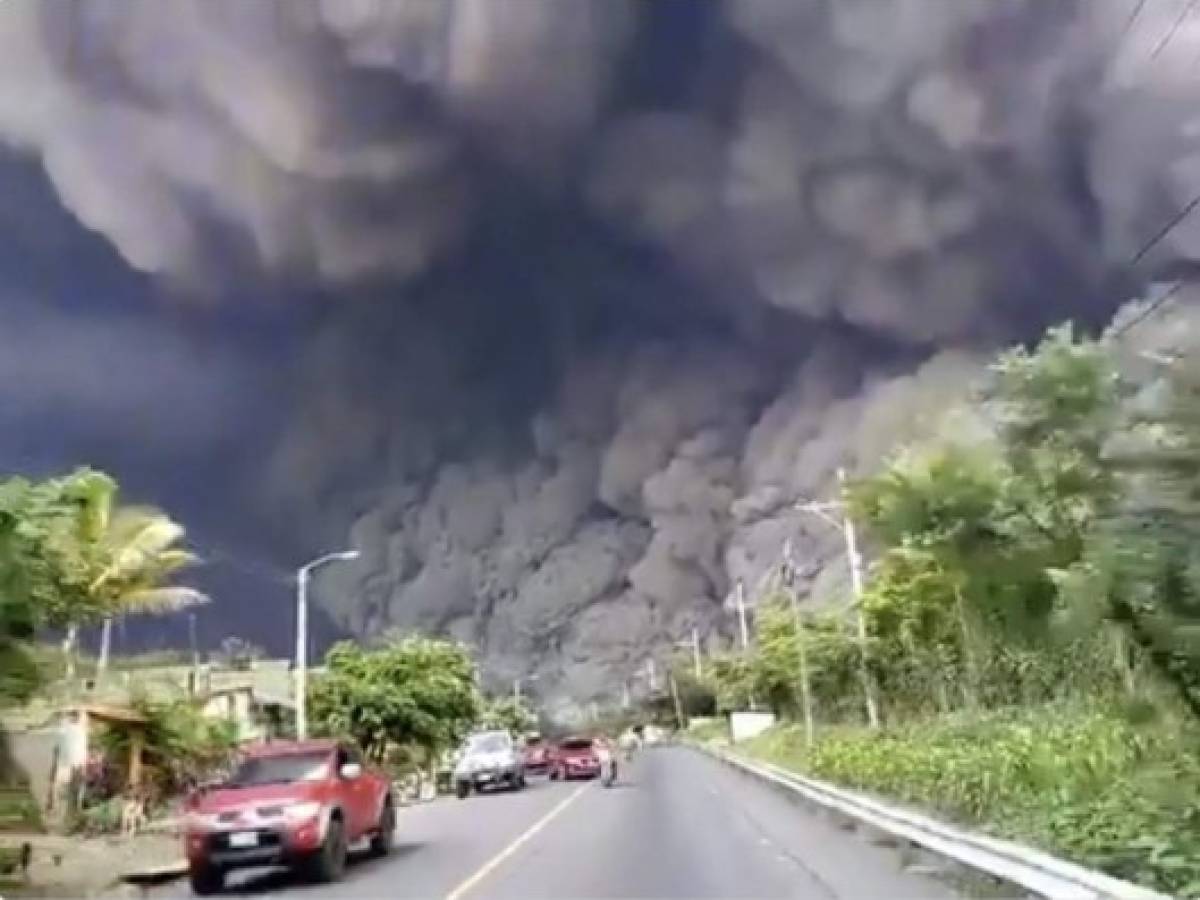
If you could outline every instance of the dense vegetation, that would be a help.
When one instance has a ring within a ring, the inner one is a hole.
[[[69,669],[75,654],[77,627],[121,615],[170,611],[207,599],[193,590],[171,584],[178,572],[196,561],[194,555],[180,546],[185,530],[156,508],[118,504],[117,484],[108,475],[82,468],[66,476],[37,482],[15,477],[0,481],[0,704],[19,702],[36,690],[42,673],[29,642],[41,631],[58,628],[68,635],[65,648]]]
[[[478,673],[469,649],[453,641],[411,635],[385,637],[378,645],[367,647],[351,642],[338,643],[327,653],[324,673],[313,681],[309,694],[310,710],[317,732],[354,738],[371,760],[389,765],[397,774],[436,765],[446,751],[458,744],[471,728],[504,728],[518,734],[535,728],[536,716],[514,697],[485,698],[478,686]]]
[[[1195,764],[1200,708],[1200,353],[1164,361],[1161,375],[1142,384],[1124,376],[1116,338],[1086,339],[1065,327],[1052,330],[1036,348],[1005,352],[970,405],[950,413],[947,426],[923,443],[903,448],[876,474],[849,486],[843,503],[864,532],[872,562],[860,606],[811,614],[793,600],[794,573],[784,560],[758,613],[752,651],[722,655],[709,666],[708,686],[724,711],[755,703],[812,728],[791,727],[765,739],[758,749],[824,776],[934,807],[943,813],[1032,841],[1179,895],[1200,895],[1200,771]],[[868,693],[880,712],[882,729],[865,727]]]

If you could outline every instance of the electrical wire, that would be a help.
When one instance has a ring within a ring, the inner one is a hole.
[[[1120,46],[1128,35],[1148,3],[1148,0],[1139,0],[1127,20],[1120,34],[1117,39],[1116,46]]]
[[[1171,27],[1151,53],[1150,59],[1156,59],[1173,38],[1188,16],[1192,11],[1200,0],[1189,0],[1174,22]]]
[[[1175,282],[1172,287],[1142,310],[1133,318],[1111,333],[1114,338],[1120,337],[1155,313],[1160,309],[1182,289],[1185,283],[1181,280]]]

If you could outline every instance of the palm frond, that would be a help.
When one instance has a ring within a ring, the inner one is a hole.
[[[148,588],[130,591],[121,595],[120,601],[123,612],[134,614],[162,614],[180,611],[192,607],[209,603],[210,599],[206,594],[191,588],[179,586]]]
[[[102,550],[107,558],[107,563],[93,583],[93,589],[113,580],[129,580],[138,578],[146,569],[161,569],[160,558],[168,553],[184,552],[172,547],[185,533],[183,527],[160,513],[152,518],[125,516],[123,511],[121,516],[124,520],[119,527],[113,529],[102,543]],[[177,561],[177,557],[169,557],[177,569],[184,563]]]

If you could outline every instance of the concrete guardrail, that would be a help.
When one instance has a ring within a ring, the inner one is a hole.
[[[1115,878],[1016,843],[966,832],[921,814],[889,805],[867,796],[793,773],[768,763],[752,761],[728,751],[692,745],[738,771],[857,823],[911,845],[969,871],[981,874],[1047,900],[1172,900],[1168,896]]]

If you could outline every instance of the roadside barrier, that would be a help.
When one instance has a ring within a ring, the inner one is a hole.
[[[865,795],[793,773],[768,763],[751,761],[731,751],[692,745],[741,773],[869,829],[878,832],[967,870],[1026,891],[1031,896],[1056,900],[1172,900],[1167,896],[1016,843],[969,833],[913,811],[895,807]]]

